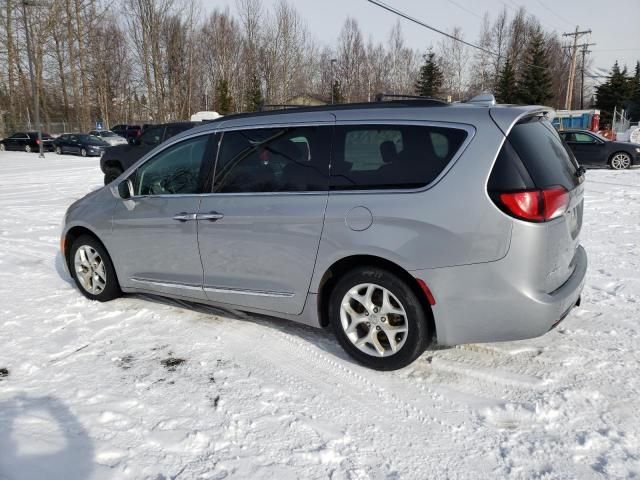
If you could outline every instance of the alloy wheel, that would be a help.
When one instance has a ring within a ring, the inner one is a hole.
[[[81,156],[85,157],[87,156],[87,152],[86,149],[82,148],[84,149],[81,149]]]
[[[340,319],[342,327],[347,337],[356,348],[370,356],[381,357],[392,355],[399,351],[406,342],[408,331],[407,315],[403,306],[392,292],[381,286],[371,283],[364,283],[355,286],[348,291],[342,299],[340,311]]]
[[[625,153],[618,153],[613,156],[611,160],[611,164],[612,168],[617,170],[629,168],[630,164],[631,164],[631,160],[629,155]]]
[[[25,152],[30,153],[31,153],[32,149],[30,145],[26,145],[25,148]]]
[[[84,245],[77,249],[74,258],[74,267],[79,282],[84,289],[89,293],[93,295],[98,295],[105,289],[107,281],[107,277],[105,265],[103,260],[97,251],[92,246]]]

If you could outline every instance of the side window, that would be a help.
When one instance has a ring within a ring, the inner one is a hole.
[[[464,130],[449,128],[425,126],[395,125],[363,125],[359,126],[337,126],[333,144],[330,189],[337,190],[418,188],[428,185],[441,173],[460,148],[467,135]]]
[[[173,145],[162,151],[138,168],[133,177],[134,195],[141,195],[194,194],[200,193],[204,178],[207,174],[207,168],[208,164],[205,153],[210,139],[213,135],[202,135]]]
[[[15,139],[21,139],[26,138],[26,135],[23,133],[17,133],[8,138]]]
[[[156,128],[151,128],[145,131],[140,137],[140,143],[144,145],[154,146],[161,143],[164,129],[164,127],[154,127]]]
[[[581,143],[595,143],[595,139],[591,136],[587,134],[581,133],[575,133],[574,136],[575,141]]]
[[[292,127],[284,128],[250,129],[224,132],[216,166],[213,191],[219,193],[254,192],[326,191],[328,187],[329,150],[331,127]]]

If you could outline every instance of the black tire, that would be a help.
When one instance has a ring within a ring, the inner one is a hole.
[[[82,235],[74,241],[71,247],[69,261],[69,269],[77,287],[84,296],[91,300],[102,302],[110,301],[121,296],[122,294],[113,264],[106,250],[100,242],[94,237],[90,235]],[[103,290],[96,294],[92,293],[84,287],[78,276],[78,272],[75,266],[75,261],[76,253],[82,247],[88,247],[96,251],[104,265],[104,271],[106,274],[106,280]]]
[[[105,170],[104,180],[104,184],[106,185],[112,182],[118,177],[122,174],[122,170],[116,167],[107,167]]]
[[[386,371],[400,369],[410,364],[422,354],[431,341],[432,335],[430,331],[427,315],[418,297],[405,281],[389,271],[376,267],[360,267],[349,272],[340,279],[332,290],[329,300],[329,317],[334,333],[344,350],[358,362],[373,369]],[[404,342],[397,352],[381,357],[368,354],[354,345],[343,328],[340,315],[342,300],[349,291],[358,285],[367,283],[374,284],[387,290],[396,297],[406,313],[406,324],[408,328]]]
[[[25,148],[25,152],[27,153],[31,153],[32,151],[32,147],[30,145],[26,145]]]

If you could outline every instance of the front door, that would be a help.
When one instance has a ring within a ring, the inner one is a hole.
[[[133,185],[133,195],[129,200],[118,200],[113,217],[113,245],[114,259],[121,286],[198,299],[206,299],[202,286],[203,271],[198,248],[196,215],[201,199],[201,192],[215,156],[215,134],[202,134],[168,146],[144,163],[129,177]]]
[[[288,314],[298,314],[302,312],[313,272],[322,230],[328,194],[328,176],[333,117],[322,113],[314,126],[254,128],[224,132],[219,151],[212,193],[203,197],[198,216],[198,236],[204,272],[204,289],[208,298],[212,301]]]

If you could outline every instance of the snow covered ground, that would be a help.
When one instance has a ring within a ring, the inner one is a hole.
[[[1,152],[0,157],[0,479],[92,479],[249,478],[253,479],[522,478],[638,478],[640,474],[640,247],[640,170],[617,172],[602,170],[588,171],[583,242],[589,254],[590,268],[581,308],[576,310],[555,330],[541,338],[513,343],[475,345],[427,351],[413,366],[388,374],[362,368],[348,359],[330,333],[272,319],[252,317],[236,318],[210,308],[143,296],[131,296],[106,304],[92,303],[80,295],[63,269],[58,247],[60,222],[67,205],[101,182],[98,160],[48,154],[43,161],[34,154]]]

